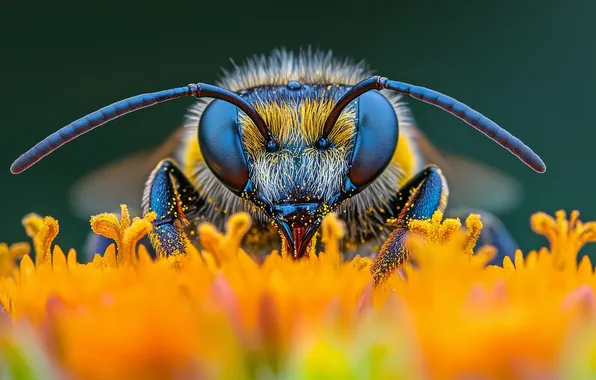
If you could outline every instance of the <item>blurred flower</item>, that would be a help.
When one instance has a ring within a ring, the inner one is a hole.
[[[143,245],[135,249],[139,240],[150,231],[155,214],[133,219],[123,205],[120,217],[107,213],[91,218],[92,230],[116,242],[86,265],[77,262],[74,249],[67,253],[52,243],[59,230],[57,220],[31,214],[22,221],[33,242],[35,261],[30,258],[28,244],[0,245],[0,378],[160,379],[168,378],[283,379],[324,378],[365,379],[480,378],[484,379],[587,378],[596,372],[592,358],[596,352],[596,284],[593,267],[587,256],[576,265],[579,249],[596,236],[596,223],[581,223],[574,211],[568,221],[563,211],[554,218],[540,212],[531,218],[532,229],[548,238],[551,247],[531,252],[525,257],[518,251],[513,260],[505,258],[502,266],[487,266],[495,252],[490,246],[474,250],[482,225],[478,215],[471,215],[464,224],[436,213],[429,221],[412,221],[407,242],[412,260],[378,286],[373,286],[370,259],[362,256],[344,262],[339,243],[345,233],[344,225],[332,214],[325,218],[320,233],[324,251],[299,261],[275,251],[260,263],[240,247],[251,224],[249,214],[231,215],[224,234],[208,223],[198,227],[203,249],[189,248],[187,254],[153,260]]]

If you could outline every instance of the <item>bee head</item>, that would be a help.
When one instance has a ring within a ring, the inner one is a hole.
[[[257,205],[276,223],[296,257],[302,256],[325,215],[346,199],[365,189],[385,170],[393,155],[398,141],[398,124],[395,111],[387,99],[376,90],[388,90],[407,95],[440,108],[461,119],[505,148],[537,172],[543,173],[547,168],[541,158],[520,140],[483,115],[457,100],[433,90],[373,75],[351,87],[339,85],[306,85],[293,81],[282,87],[263,87],[246,90],[238,94],[217,86],[200,83],[131,97],[106,106],[67,125],[38,143],[20,156],[11,166],[11,173],[21,173],[52,152],[72,140],[108,122],[131,112],[182,97],[215,98],[205,109],[199,121],[198,136],[201,152],[207,165],[218,179],[234,193],[247,198]]]
[[[395,110],[387,99],[378,92],[369,92],[350,102],[338,116],[331,131],[323,139],[325,124],[338,99],[349,89],[343,86],[317,86],[302,85],[293,91],[281,89],[277,87],[261,89],[244,94],[268,127],[270,141],[261,133],[252,119],[229,103],[216,100],[206,107],[201,117],[199,127],[199,144],[206,163],[221,182],[237,195],[245,197],[257,205],[276,223],[290,250],[298,258],[305,253],[324,216],[348,198],[360,192],[376,179],[388,165],[397,146],[398,124]]]

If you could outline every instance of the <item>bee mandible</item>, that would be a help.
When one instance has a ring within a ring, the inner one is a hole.
[[[251,212],[254,224],[246,239],[257,249],[265,250],[281,240],[283,249],[297,259],[316,252],[314,241],[324,216],[335,211],[347,226],[346,247],[353,247],[366,243],[375,243],[380,246],[373,265],[375,276],[380,278],[395,270],[409,257],[404,239],[409,220],[430,218],[436,210],[445,210],[449,193],[447,182],[441,169],[420,152],[425,139],[420,138],[403,98],[407,96],[435,106],[454,115],[499,144],[540,174],[546,170],[544,162],[525,144],[485,116],[459,101],[433,90],[371,74],[363,64],[335,58],[331,53],[305,51],[297,55],[279,49],[268,57],[255,58],[225,75],[218,85],[200,83],[131,97],[102,108],[75,121],[47,137],[17,159],[10,168],[13,173],[21,173],[64,144],[110,121],[137,110],[182,97],[193,97],[199,100],[191,107],[183,129],[176,136],[171,155],[160,160],[149,175],[142,194],[138,194],[143,213],[156,212],[157,218],[149,237],[153,248],[161,256],[184,253],[188,244],[200,243],[196,234],[197,224],[205,220],[221,227],[229,214],[241,211]],[[388,219],[398,220],[389,227]]]

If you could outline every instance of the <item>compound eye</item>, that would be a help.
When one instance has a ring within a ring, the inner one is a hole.
[[[351,166],[349,172],[349,177],[357,192],[362,190],[371,183],[383,172],[390,162],[397,146],[399,132],[398,127],[398,121],[395,110],[387,98],[378,92],[373,91],[362,94],[358,99],[358,132]]]
[[[229,189],[239,196],[244,190],[248,182],[248,170],[239,132],[238,123],[238,117],[239,109],[231,103],[221,100],[214,100],[205,109],[200,119],[198,130],[198,136],[201,153],[207,165],[217,178]]]

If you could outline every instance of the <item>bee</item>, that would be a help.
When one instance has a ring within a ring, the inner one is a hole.
[[[222,229],[229,214],[244,211],[252,214],[253,224],[244,243],[256,253],[264,253],[279,245],[296,259],[316,253],[315,237],[325,215],[335,211],[346,226],[345,248],[355,253],[362,247],[379,246],[374,263],[378,275],[383,276],[399,267],[409,256],[403,240],[410,220],[430,218],[436,210],[445,210],[449,194],[448,184],[440,163],[466,171],[480,183],[500,174],[465,160],[449,159],[433,147],[416,125],[404,98],[410,97],[435,106],[452,114],[492,139],[540,174],[546,170],[544,162],[524,143],[486,117],[459,101],[433,90],[372,74],[365,63],[338,59],[331,52],[307,50],[296,54],[278,49],[269,56],[255,57],[225,73],[217,85],[201,83],[131,97],[112,104],[79,119],[52,134],[19,157],[10,168],[13,173],[20,173],[66,143],[112,120],[137,110],[182,97],[197,98],[180,129],[154,154],[140,154],[95,175],[79,186],[78,206],[105,205],[90,199],[101,195],[140,204],[141,212],[158,214],[148,239],[157,254],[164,256],[184,253],[188,244],[201,244],[195,229],[200,222],[207,221]]]

